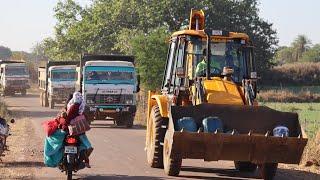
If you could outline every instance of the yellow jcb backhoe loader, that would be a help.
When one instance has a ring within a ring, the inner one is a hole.
[[[204,11],[191,10],[189,29],[176,32],[172,34],[168,53],[161,94],[149,92],[146,143],[147,161],[150,166],[156,168],[164,168],[166,174],[172,176],[178,176],[182,163],[182,159],[203,159],[207,161],[229,160],[234,161],[236,169],[240,171],[255,171],[258,165],[262,179],[272,179],[276,172],[278,163],[299,164],[305,146],[307,142],[307,138],[299,123],[297,113],[280,112],[263,106],[259,106],[255,99],[257,90],[257,76],[253,51],[253,46],[247,34],[205,29]],[[219,118],[223,125],[223,131],[204,132],[201,126],[203,119],[212,116]],[[191,132],[177,128],[177,122],[184,117],[194,118],[199,130],[195,132]],[[289,136],[273,136],[273,129],[278,126],[285,126],[289,132]]]

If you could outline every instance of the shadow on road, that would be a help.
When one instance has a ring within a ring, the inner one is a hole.
[[[244,179],[258,179],[259,175],[258,170],[256,172],[250,173],[239,172],[239,171],[232,169],[222,169],[206,168],[192,167],[186,166],[181,168],[182,171],[194,172],[203,173],[207,173],[214,174],[220,176],[220,177],[201,176],[187,175],[181,175],[178,177],[189,179],[229,179],[231,178],[237,180]],[[281,169],[279,168],[276,175],[274,179],[277,180],[293,180],[291,179],[300,180],[308,179],[312,180],[316,180],[320,179],[320,175],[315,173],[305,171],[301,170],[287,169]]]
[[[18,161],[16,162],[5,162],[3,163],[4,167],[16,168],[25,167],[45,167],[43,162],[27,161]]]
[[[195,172],[202,173],[207,173],[217,175],[221,177],[203,176],[184,175],[180,175],[179,177],[194,179],[226,179],[227,176],[228,178],[229,180],[231,176],[233,180],[236,180],[246,178],[251,178],[249,179],[255,178],[259,177],[258,176],[257,172],[249,173],[243,173],[238,171],[234,169],[221,169],[209,168],[195,167],[185,166],[181,168],[181,171]]]
[[[159,177],[143,176],[136,176],[120,175],[96,175],[92,176],[88,175],[88,176],[85,175],[84,177],[76,178],[74,179],[77,180],[110,180],[117,179],[134,180],[160,180],[171,179],[173,178],[167,178],[169,177],[163,178]]]
[[[320,178],[320,174],[318,174],[306,171],[301,170],[289,169],[278,169],[277,174],[275,179],[287,180],[293,180],[291,179],[300,180],[319,180]]]
[[[34,111],[20,110],[16,109],[15,111],[14,109],[14,116],[17,118],[29,117],[30,118],[39,118],[52,117],[52,118],[56,117],[58,113],[57,112],[47,111]]]
[[[97,123],[92,123],[91,126],[92,129],[101,129],[108,128],[117,129],[122,130],[120,129],[127,130],[145,130],[145,127],[140,125],[135,125],[131,128],[127,128],[124,126],[117,126],[113,124]]]

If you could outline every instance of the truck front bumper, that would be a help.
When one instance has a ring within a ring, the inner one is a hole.
[[[117,118],[118,118],[123,115],[127,115],[129,114],[133,116],[135,116],[136,110],[136,105],[113,105],[111,106],[88,106],[88,108],[91,115],[92,113],[95,117],[101,119],[99,118],[105,119],[106,117]]]
[[[24,90],[26,89],[29,89],[30,87],[30,85],[10,85],[4,88],[7,90],[15,91],[19,91]]]

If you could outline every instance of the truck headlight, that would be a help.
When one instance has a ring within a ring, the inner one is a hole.
[[[130,100],[126,100],[125,103],[128,104],[132,104],[133,102],[133,100],[131,98]]]
[[[95,103],[92,101],[94,100],[89,99],[88,98],[86,102],[89,104]]]

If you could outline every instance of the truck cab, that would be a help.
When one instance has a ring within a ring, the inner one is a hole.
[[[77,79],[77,77],[76,66],[72,65],[68,65],[70,66],[51,66],[49,69],[48,87],[49,99],[49,105],[53,107],[55,103],[63,103],[70,93],[71,94],[75,92],[75,86]]]
[[[64,103],[68,96],[74,93],[76,89],[76,84],[78,77],[77,65],[78,61],[52,61],[47,63],[41,67],[39,67],[38,71],[39,87],[41,91],[40,96],[40,101],[41,105],[46,107],[48,106],[52,109],[56,106],[54,105]]]
[[[29,82],[29,74],[25,63],[16,61],[18,62],[11,61],[13,62],[7,61],[9,62],[2,62],[0,66],[0,88],[3,96],[4,95],[13,95],[16,93],[21,93],[22,95],[26,95],[27,91],[30,87]]]
[[[122,56],[118,60],[117,56],[108,55],[104,56],[100,55],[101,56],[90,57],[94,59],[85,61],[82,68],[82,90],[87,107],[91,115],[91,120],[95,119],[98,120],[113,120],[118,125],[125,125],[128,127],[132,127],[136,109],[136,93],[139,89],[137,76],[133,61],[133,57],[129,56]]]

